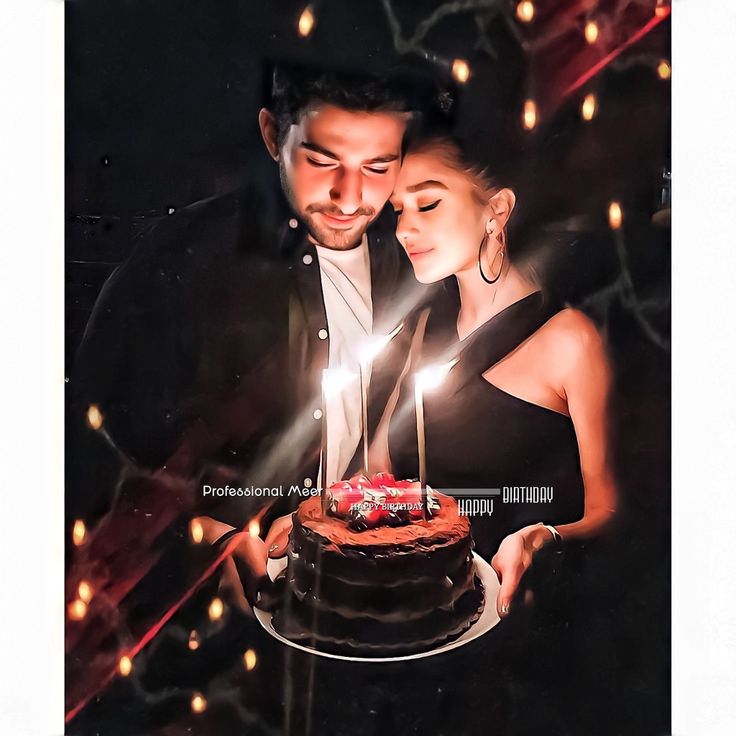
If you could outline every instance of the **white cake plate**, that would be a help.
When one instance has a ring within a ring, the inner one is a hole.
[[[460,636],[452,641],[423,652],[399,656],[380,657],[350,656],[325,652],[290,640],[280,634],[272,625],[272,613],[254,607],[255,616],[264,629],[272,636],[286,645],[314,655],[333,659],[357,662],[396,662],[423,658],[444,653],[465,645],[485,634],[500,622],[496,607],[496,601],[500,585],[496,574],[491,565],[474,552],[475,572],[483,584],[485,595],[484,608],[479,618]],[[286,557],[268,560],[267,571],[273,582],[285,569],[287,564]]]

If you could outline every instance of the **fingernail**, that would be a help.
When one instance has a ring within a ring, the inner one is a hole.
[[[509,611],[509,604],[507,603],[503,603],[501,607],[501,611],[503,614],[507,614]]]

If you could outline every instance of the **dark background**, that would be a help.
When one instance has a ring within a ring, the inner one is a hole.
[[[555,2],[534,28],[520,28],[513,20],[513,3],[499,4],[511,12],[498,16],[491,1],[479,10],[449,16],[437,24],[421,42],[437,59],[437,74],[447,74],[441,62],[459,57],[469,61],[473,74],[458,100],[459,127],[476,141],[480,154],[507,170],[519,192],[519,216],[527,228],[568,233],[560,241],[553,285],[562,295],[591,314],[607,335],[615,372],[615,466],[623,500],[619,537],[603,551],[598,566],[586,572],[601,605],[588,613],[576,647],[598,665],[599,690],[560,706],[561,712],[576,712],[550,733],[667,733],[669,720],[669,529],[670,477],[669,228],[651,220],[662,203],[663,170],[669,171],[669,85],[654,72],[658,58],[669,58],[669,22],[661,24],[573,94],[565,95],[557,73],[578,65],[581,75],[590,67],[589,50],[579,47],[582,2]],[[353,69],[384,70],[397,61],[417,63],[417,55],[397,53],[383,2],[326,0],[312,5],[318,22],[306,40],[295,32],[302,3],[280,0],[265,4],[241,0],[219,0],[215,3],[129,0],[74,0],[66,4],[66,376],[74,383],[74,360],[89,316],[104,282],[149,229],[188,204],[233,189],[248,176],[249,161],[261,153],[255,117],[263,95],[265,62],[283,58]],[[179,634],[164,631],[148,652],[148,674],[134,685],[115,683],[70,725],[69,733],[181,733],[187,723],[189,682],[169,650]],[[263,676],[239,690],[240,707],[228,709],[224,722],[241,724],[240,733],[278,732],[283,710],[259,693],[268,672],[265,657],[282,658],[282,650],[261,639]],[[112,482],[118,470],[112,455],[89,476],[93,439],[77,440],[79,427],[67,427],[67,505],[79,494]],[[237,633],[214,635],[209,657],[196,665],[210,686],[232,663],[225,652],[237,645]],[[405,38],[440,5],[439,1],[393,1],[392,6]],[[601,28],[637,28],[637,17],[621,13],[622,3],[602,2]],[[538,95],[545,100],[538,127],[532,134],[521,130],[520,111],[524,98]],[[624,228],[614,235],[607,226],[606,209],[612,198],[623,203]],[[592,122],[582,122],[578,111],[583,94],[596,92],[600,111]],[[355,687],[367,688],[374,700],[381,701],[380,676],[354,675]],[[564,28],[556,42],[535,47],[530,37]],[[362,734],[380,726],[377,708],[367,709]],[[419,689],[433,677],[427,667],[413,672]],[[482,25],[490,50],[477,43]],[[206,715],[218,723],[215,706]]]

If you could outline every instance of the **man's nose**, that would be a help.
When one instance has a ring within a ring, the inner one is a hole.
[[[362,206],[362,174],[359,172],[354,172],[343,170],[337,174],[330,193],[332,201],[338,204],[342,212],[347,215],[352,214]]]

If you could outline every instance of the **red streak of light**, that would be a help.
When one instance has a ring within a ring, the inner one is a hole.
[[[209,578],[224,561],[231,555],[242,539],[250,535],[247,527],[246,530],[234,535],[221,553],[216,559],[200,576],[197,580],[186,592],[162,617],[157,623],[152,626],[134,646],[125,652],[131,660],[156,636],[165,625],[176,613],[185,602],[189,600],[199,586]],[[95,693],[91,693],[85,697],[65,715],[65,723],[71,721],[91,699]],[[117,661],[109,674],[102,679],[96,692],[102,690],[115,676],[118,672]]]
[[[645,25],[623,43],[617,47],[589,69],[566,89],[562,96],[564,98],[571,94],[584,85],[628,48],[636,43],[667,18],[671,13],[671,9],[668,5],[660,16],[655,16]]]

